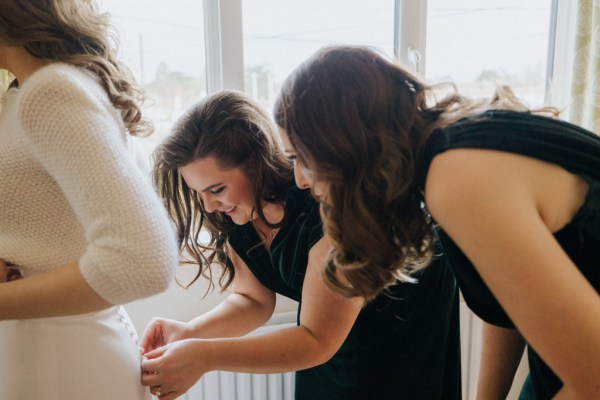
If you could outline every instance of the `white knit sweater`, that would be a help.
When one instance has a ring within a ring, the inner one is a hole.
[[[8,94],[0,113],[0,258],[20,266],[25,276],[36,275],[78,260],[84,278],[97,293],[112,304],[120,304],[164,291],[173,278],[177,261],[177,248],[174,234],[164,209],[151,184],[147,171],[142,171],[136,160],[134,150],[118,111],[112,105],[99,83],[87,72],[65,64],[55,63],[38,70],[17,90]]]

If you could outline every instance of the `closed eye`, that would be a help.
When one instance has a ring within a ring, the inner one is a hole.
[[[225,188],[224,186],[220,186],[220,187],[213,189],[210,190],[210,193],[213,194],[217,194],[221,193],[224,189]]]

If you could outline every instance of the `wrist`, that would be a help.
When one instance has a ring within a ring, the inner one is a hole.
[[[182,330],[183,338],[188,339],[205,339],[202,334],[205,329],[201,323],[196,323],[193,321],[191,321],[183,324]]]
[[[215,350],[216,341],[212,340],[200,339],[189,339],[191,343],[192,348],[192,352],[195,356],[194,357],[194,362],[196,370],[200,371],[204,371],[204,373],[218,369],[218,367],[216,364],[217,357],[214,357],[214,355],[219,353]]]
[[[182,322],[178,322],[177,327],[177,331],[176,329],[177,334],[173,341],[175,341],[194,338],[190,334],[190,328],[188,323]]]

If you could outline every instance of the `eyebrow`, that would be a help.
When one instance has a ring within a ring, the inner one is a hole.
[[[217,183],[210,185],[204,189],[200,191],[202,192],[206,192],[214,188],[223,184],[223,183],[219,182],[221,183]]]

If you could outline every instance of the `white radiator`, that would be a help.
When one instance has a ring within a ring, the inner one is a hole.
[[[294,400],[294,384],[295,376],[293,372],[278,374],[248,374],[217,371],[213,371],[203,376],[200,380],[182,399],[189,400]],[[267,325],[256,330],[253,334],[259,334],[272,330],[295,325],[296,312],[287,312],[277,314],[269,321]]]
[[[189,400],[294,400],[294,373],[264,375],[256,374],[246,374],[214,371],[205,375],[183,398]]]

